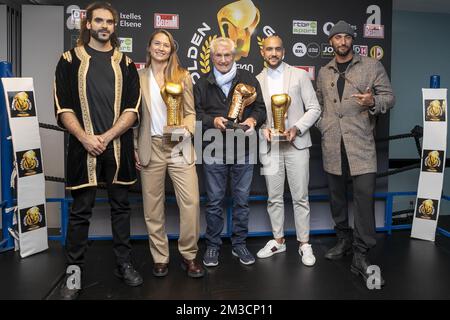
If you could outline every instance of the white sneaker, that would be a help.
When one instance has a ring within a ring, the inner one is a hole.
[[[286,247],[285,243],[281,244],[280,244],[275,240],[271,239],[273,240],[268,241],[264,248],[258,251],[257,256],[259,258],[267,258],[277,253],[285,252],[286,251]]]
[[[299,249],[299,253],[302,258],[302,263],[307,266],[312,266],[315,264],[316,260],[315,256],[314,256],[312,248],[310,244],[303,244]]]

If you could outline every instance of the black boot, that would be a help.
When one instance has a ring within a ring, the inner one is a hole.
[[[376,288],[376,285],[384,286],[385,282],[381,274],[381,270],[378,266],[372,265],[369,261],[366,253],[362,253],[355,250],[351,266],[351,272],[356,275],[361,275],[364,281],[364,284],[370,289]],[[375,287],[370,287],[371,284]]]
[[[335,260],[340,259],[346,255],[348,255],[352,253],[352,240],[349,238],[339,238],[337,244],[332,248],[325,254],[325,258],[331,260]]]
[[[143,283],[143,279],[140,274],[136,271],[131,263],[124,263],[120,265],[115,269],[114,273],[118,278],[122,279],[125,283],[126,284],[130,286],[138,286],[142,284]]]

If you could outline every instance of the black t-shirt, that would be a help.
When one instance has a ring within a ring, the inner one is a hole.
[[[340,100],[342,101],[342,98],[345,85],[345,81],[344,77],[340,75],[337,82],[337,87],[339,95]],[[345,76],[345,73],[349,64],[352,62],[352,59],[344,63],[337,63],[337,67],[340,73],[341,74]]]
[[[92,124],[93,124],[94,133],[98,135],[104,133],[112,127],[114,119],[115,81],[114,71],[112,67],[111,60],[114,50],[108,51],[106,52],[98,51],[86,45],[85,47],[87,52],[91,57],[89,65],[89,69],[87,75],[87,95]]]

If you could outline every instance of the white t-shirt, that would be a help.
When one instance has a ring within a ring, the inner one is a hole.
[[[167,122],[167,108],[165,103],[161,95],[159,86],[150,68],[149,77],[149,88],[151,99],[151,135],[153,136],[157,135],[162,136],[163,134],[163,128]]]

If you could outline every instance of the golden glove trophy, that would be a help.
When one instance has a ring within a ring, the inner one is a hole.
[[[239,123],[242,119],[243,112],[246,107],[251,104],[255,101],[257,95],[256,88],[246,84],[240,83],[235,87],[233,94],[232,100],[227,117],[228,121],[225,125],[227,129],[241,129],[245,131],[249,129],[249,127],[245,125],[240,125]]]
[[[161,96],[167,107],[167,120],[166,125],[163,129],[163,142],[168,143],[181,141],[183,137],[187,130],[187,126],[182,124],[183,114],[183,88],[181,84],[174,83],[170,82],[166,82],[164,86],[161,89]],[[173,141],[172,138],[174,135],[178,137],[177,141]]]
[[[277,94],[271,96],[271,105],[273,120],[273,128],[271,128],[271,140],[277,142],[288,141],[287,137],[284,133],[286,129],[285,126],[285,120],[287,116],[287,112],[289,107],[291,103],[291,97],[287,94]]]
[[[217,14],[218,23],[222,37],[227,37],[234,41],[236,45],[235,61],[238,61],[242,57],[247,57],[249,53],[251,45],[251,36],[260,21],[260,13],[251,0],[240,0],[228,4],[221,8]]]

